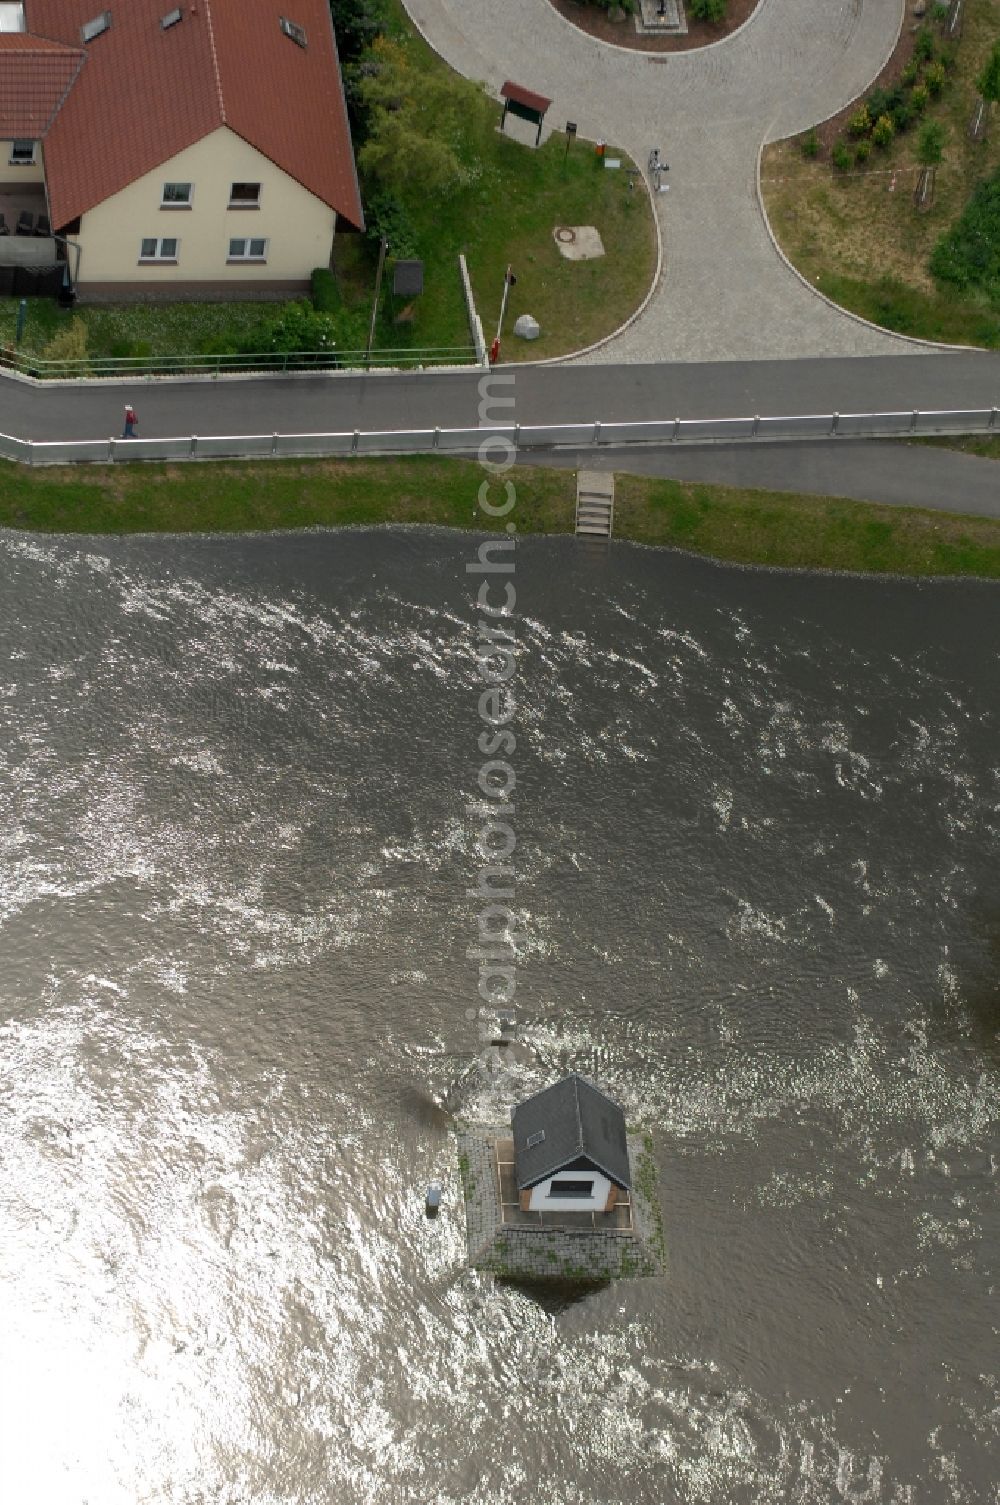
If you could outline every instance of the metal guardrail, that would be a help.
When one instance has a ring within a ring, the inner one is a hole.
[[[295,352],[275,352],[247,355],[228,354],[212,355],[187,354],[140,357],[96,357],[79,360],[48,360],[13,350],[0,351],[0,366],[40,380],[126,375],[141,376],[207,374],[215,376],[245,372],[284,373],[291,371],[361,370],[379,367],[478,365],[477,351],[470,345],[458,347],[437,347],[373,350],[370,355],[364,350],[335,350]]]
[[[316,433],[119,439],[84,441],[30,441],[0,434],[0,455],[10,460],[39,465],[155,460],[235,459],[432,453],[475,454],[487,438],[505,440],[520,453],[537,449],[594,449],[673,444],[790,442],[812,439],[904,438],[1000,433],[1000,407],[978,409],[846,414],[767,416],[639,422],[595,422],[555,425],[518,424],[482,427]]]

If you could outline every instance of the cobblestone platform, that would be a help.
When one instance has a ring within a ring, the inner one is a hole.
[[[665,1250],[661,1214],[656,1199],[656,1168],[650,1139],[636,1135],[627,1136],[632,1176],[632,1228],[561,1226],[528,1227],[504,1223],[496,1164],[496,1141],[509,1139],[510,1128],[475,1125],[458,1133],[458,1154],[465,1199],[469,1261],[472,1266],[514,1280],[596,1283],[617,1278],[660,1275],[665,1270]]]

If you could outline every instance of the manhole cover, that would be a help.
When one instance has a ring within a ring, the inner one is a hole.
[[[555,231],[555,237],[560,243],[571,244],[575,242],[576,238],[576,233],[572,228],[566,227],[557,227]]]

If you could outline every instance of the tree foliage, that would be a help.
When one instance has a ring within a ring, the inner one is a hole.
[[[995,103],[1000,101],[1000,40],[994,46],[981,74],[976,78],[976,86],[983,99]]]
[[[946,129],[941,121],[934,119],[925,122],[920,130],[917,148],[918,160],[922,166],[929,167],[938,165],[943,160],[943,149],[946,137]]]
[[[382,35],[375,40],[367,56],[371,63],[359,83],[359,93],[368,116],[368,137],[357,153],[361,173],[404,204],[435,195],[446,195],[472,181],[480,169],[486,132],[490,129],[493,108],[482,87],[444,70],[423,71],[415,65],[405,44]]]
[[[932,254],[930,268],[935,278],[968,289],[974,289],[983,293],[995,304],[1000,304],[1000,170],[991,177],[978,185],[958,220],[939,240]]]

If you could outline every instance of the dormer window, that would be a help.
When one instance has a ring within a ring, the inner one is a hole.
[[[179,23],[182,19],[183,13],[181,8],[178,7],[171,10],[162,17],[161,22],[161,29],[166,30]]]
[[[281,17],[279,21],[281,31],[303,49],[307,48],[307,36],[304,28],[285,17]]]
[[[111,26],[111,13],[109,9],[82,25],[81,32],[83,41],[86,45],[91,42]]]

